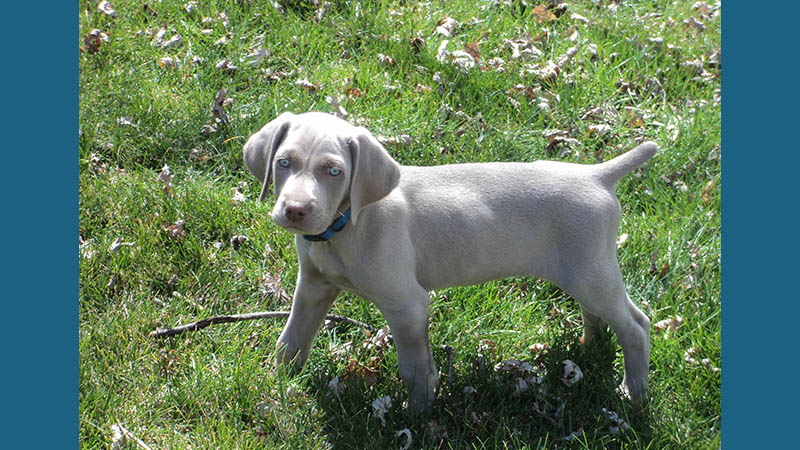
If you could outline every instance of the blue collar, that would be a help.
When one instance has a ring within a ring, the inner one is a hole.
[[[316,242],[322,241],[326,241],[332,238],[335,233],[341,231],[349,220],[350,218],[350,207],[345,212],[338,217],[327,229],[326,231],[320,234],[312,235],[303,235],[303,238],[309,241]]]

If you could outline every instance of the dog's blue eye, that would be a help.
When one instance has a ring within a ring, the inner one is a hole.
[[[336,167],[332,167],[328,169],[328,173],[332,176],[337,176],[342,173],[341,169],[335,168]]]
[[[290,162],[289,159],[284,158],[278,160],[278,165],[283,168],[287,168],[290,166]]]

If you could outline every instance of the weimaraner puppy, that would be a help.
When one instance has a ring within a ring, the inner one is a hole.
[[[616,332],[624,353],[625,373],[621,388],[634,402],[646,395],[649,358],[649,319],[628,297],[615,252],[621,209],[614,192],[617,180],[652,158],[658,146],[650,141],[605,163],[586,165],[550,161],[453,164],[427,167],[401,166],[367,130],[325,113],[312,112],[300,114],[283,113],[249,138],[243,150],[247,169],[263,184],[260,200],[267,198],[271,177],[274,181],[275,203],[270,215],[277,225],[296,235],[299,270],[290,317],[278,341],[278,362],[301,367],[307,360],[312,341],[338,293],[342,288],[372,301],[385,317],[395,341],[400,376],[409,391],[411,403],[420,410],[430,407],[439,377],[431,353],[428,333],[429,291],[508,277],[540,277],[553,282],[580,303],[584,325],[584,342],[590,341],[606,323]]]

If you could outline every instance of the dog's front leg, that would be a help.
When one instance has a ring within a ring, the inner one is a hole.
[[[314,269],[306,267],[301,262],[300,271],[298,277],[291,310],[287,323],[277,342],[278,351],[277,362],[285,365],[292,364],[293,368],[299,370],[307,360],[312,342],[324,319],[331,307],[339,289],[325,279]]]
[[[435,397],[435,389],[438,382],[438,372],[432,357],[429,339],[428,329],[429,295],[423,288],[419,287],[411,293],[404,293],[402,298],[382,299],[376,302],[390,328],[396,348],[400,376],[407,388],[411,405],[420,412],[431,406]]]

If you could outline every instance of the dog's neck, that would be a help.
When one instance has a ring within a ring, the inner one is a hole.
[[[333,222],[323,233],[312,235],[303,235],[303,238],[312,242],[329,241],[334,235],[334,234],[342,230],[350,219],[350,215],[351,211],[349,207],[342,213],[339,213],[338,217]]]

